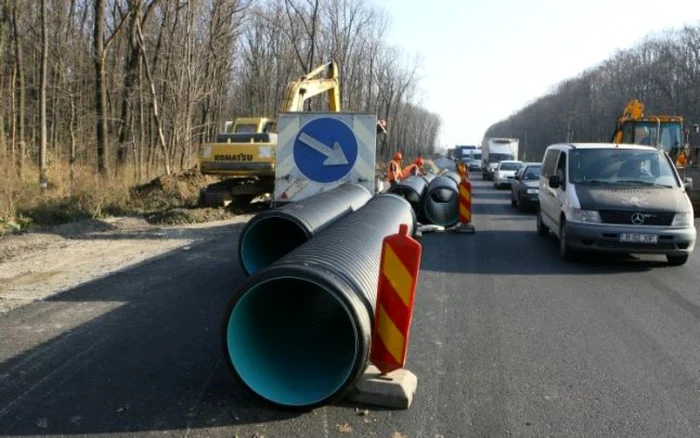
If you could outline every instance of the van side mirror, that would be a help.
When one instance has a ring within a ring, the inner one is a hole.
[[[691,178],[685,178],[684,181],[684,187],[685,191],[689,192],[692,190],[693,186],[693,179]]]
[[[562,182],[561,177],[558,175],[551,175],[549,179],[549,187],[553,188],[557,188],[561,186]]]

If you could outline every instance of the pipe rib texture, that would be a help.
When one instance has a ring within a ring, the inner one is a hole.
[[[437,178],[435,177],[437,176],[431,173],[427,173],[423,175],[422,176],[422,177],[426,182],[428,185],[433,179]]]
[[[412,176],[402,180],[388,191],[388,192],[401,196],[410,203],[414,211],[419,218],[422,216],[423,202],[423,197],[428,187],[428,183],[422,176]]]
[[[373,196],[362,184],[346,183],[328,191],[320,193],[297,202],[291,203],[279,208],[259,213],[246,224],[240,235],[238,249],[239,262],[246,274],[252,274],[269,265],[313,237],[323,229],[340,218],[362,207]]]
[[[308,410],[337,399],[355,384],[366,368],[369,354],[383,238],[398,232],[401,223],[407,224],[411,235],[415,233],[416,219],[410,203],[395,194],[382,194],[375,197],[359,210],[335,222],[321,233],[268,267],[246,279],[234,294],[225,314],[222,337],[225,358],[231,372],[239,378],[247,388],[271,404],[287,408]]]
[[[456,172],[448,171],[431,181],[424,196],[423,214],[426,220],[430,223],[447,227],[453,226],[457,224],[459,220],[459,189],[460,177]]]

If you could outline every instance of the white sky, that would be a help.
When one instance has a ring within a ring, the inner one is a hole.
[[[617,50],[632,47],[650,33],[688,24],[700,25],[700,0],[678,0],[666,1],[638,0],[634,2],[618,0],[455,0],[374,0],[393,17],[387,41],[402,48],[410,55],[418,54],[423,58],[421,87],[424,106],[443,117],[440,145],[479,144],[486,129],[548,91],[551,86],[605,60]]]

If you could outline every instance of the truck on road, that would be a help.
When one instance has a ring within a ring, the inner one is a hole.
[[[488,180],[493,180],[494,171],[500,162],[504,160],[518,160],[519,148],[519,139],[513,138],[501,138],[485,137],[482,142],[482,146],[481,151],[482,155],[481,163],[483,179]]]

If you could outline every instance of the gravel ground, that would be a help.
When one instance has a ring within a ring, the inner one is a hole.
[[[232,225],[247,221],[251,215],[243,215],[229,219],[201,224],[168,226],[151,225],[143,219],[123,217],[67,224],[0,238],[0,313],[4,313],[30,302],[44,299],[52,295],[175,250],[187,250],[191,247],[230,234]]]

